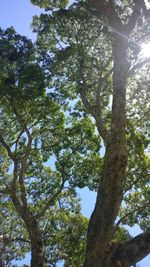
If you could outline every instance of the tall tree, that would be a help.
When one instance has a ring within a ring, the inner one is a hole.
[[[55,94],[61,96],[59,102],[76,99],[77,103],[74,109],[80,115],[87,114],[94,119],[97,130],[103,141],[105,148],[105,154],[102,170],[99,174],[98,191],[95,207],[89,222],[84,267],[131,266],[146,256],[150,251],[150,232],[146,222],[149,212],[149,202],[148,173],[146,169],[148,165],[148,155],[146,151],[148,144],[148,126],[145,122],[148,118],[148,105],[147,101],[149,84],[149,75],[148,70],[150,59],[142,59],[139,55],[141,42],[149,40],[149,11],[146,7],[144,0],[128,1],[101,1],[95,0],[81,1],[63,9],[66,3],[62,1],[40,1],[32,0],[31,2],[45,8],[49,13],[34,18],[34,30],[39,33],[37,43],[41,52],[41,57],[45,59],[45,67],[53,79]],[[117,226],[126,222],[130,225],[139,224],[145,232],[125,242],[112,242]]]
[[[87,226],[87,221],[80,213],[79,201],[74,188],[77,183],[76,178],[82,172],[77,169],[77,163],[80,162],[81,169],[85,166],[84,159],[87,156],[94,161],[94,155],[99,149],[99,138],[94,131],[94,126],[88,117],[78,119],[65,119],[64,114],[55,98],[46,89],[47,81],[42,64],[38,62],[38,55],[31,41],[15,32],[12,27],[4,31],[0,29],[1,58],[0,63],[1,74],[0,79],[0,141],[1,145],[0,152],[0,195],[1,199],[0,210],[1,225],[0,248],[0,255],[1,265],[8,265],[13,258],[17,259],[25,256],[25,252],[31,252],[31,266],[41,267],[46,265],[46,258],[48,258],[49,266],[56,266],[58,260],[64,260],[67,267],[70,261],[79,265],[84,254],[85,242],[85,233]],[[73,249],[68,249],[77,246],[78,250],[74,253]],[[94,175],[95,169],[87,174]],[[76,231],[78,226],[80,226],[81,232]],[[97,162],[101,160],[100,156],[96,158]],[[71,234],[68,241],[67,233]]]

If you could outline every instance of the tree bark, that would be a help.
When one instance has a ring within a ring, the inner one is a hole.
[[[3,258],[3,256],[0,251],[0,267],[5,267],[5,264]]]
[[[14,194],[12,194],[12,200],[15,207],[17,211],[23,220],[26,225],[31,243],[31,267],[43,267],[44,265],[45,259],[45,255],[44,246],[40,229],[38,222],[35,218],[35,217],[26,205],[25,208],[22,203],[19,201],[18,197]]]
[[[141,260],[146,256],[147,256],[150,251],[150,233],[148,230],[147,232],[140,234],[137,236],[127,241],[118,243],[113,253],[112,254],[111,261],[114,266],[128,267],[132,265],[136,265],[137,262]]]
[[[28,230],[31,242],[31,267],[42,267],[44,266],[45,258],[45,253],[44,246],[40,229],[38,223],[31,212],[29,211],[26,215],[24,219],[25,222]]]

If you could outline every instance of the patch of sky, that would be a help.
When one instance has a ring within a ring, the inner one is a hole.
[[[1,15],[1,27],[4,29],[13,26],[18,33],[21,34],[28,36],[28,38],[31,38],[34,42],[36,38],[36,34],[32,32],[31,26],[32,18],[35,15],[39,15],[45,10],[42,10],[38,7],[31,4],[30,0],[23,0],[25,1],[15,0],[12,1],[8,0],[2,0],[0,1]]]
[[[46,167],[50,167],[54,172],[56,169],[55,163],[56,161],[56,157],[53,153],[52,157],[51,155],[49,159],[47,162],[43,162],[43,165]]]

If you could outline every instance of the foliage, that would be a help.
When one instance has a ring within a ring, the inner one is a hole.
[[[61,8],[66,6],[67,5],[69,1],[67,0],[43,0],[45,1],[41,0],[36,1],[38,0],[32,0],[32,4],[38,5],[42,8],[45,8],[47,11],[52,10],[57,8]]]
[[[80,99],[79,94],[85,86],[85,91],[89,104],[94,109],[97,99],[96,95],[99,93],[99,99],[101,107],[100,112],[106,127],[109,130],[112,95],[112,68],[113,60],[111,47],[113,42],[110,30],[107,26],[107,22],[100,21],[80,4],[74,4],[67,10],[62,9],[51,14],[43,14],[39,17],[34,17],[33,23],[34,31],[38,32],[37,46],[39,47],[40,51],[47,50],[48,55],[45,62],[45,69],[54,77],[53,82],[55,93],[55,97],[59,94],[61,98],[65,101],[75,99],[79,102],[71,107],[78,115],[83,116],[87,112]],[[128,188],[131,181],[131,188],[137,185],[133,179],[132,173],[134,168],[135,176],[143,174],[143,183],[147,184],[148,178],[146,180],[147,172],[146,163],[148,156],[146,152],[149,143],[148,132],[148,123],[149,105],[148,101],[149,97],[149,75],[147,66],[142,69],[138,70],[128,79],[127,94],[127,122],[126,135],[128,146],[128,154],[129,158],[128,162],[127,179],[126,178]],[[132,70],[132,65],[135,64],[140,60],[136,48],[131,46],[128,55]],[[142,33],[139,31],[136,35],[136,41],[140,40]],[[131,56],[133,53],[137,53],[135,57]],[[71,111],[69,115],[75,115]],[[139,25],[139,29],[143,26]],[[41,57],[44,55],[41,52]]]
[[[46,247],[47,245],[46,253],[48,266],[56,266],[58,260],[64,260],[64,267],[75,266],[82,266],[84,258],[86,235],[87,230],[88,220],[81,215],[75,214],[69,215],[69,213],[63,209],[59,210],[56,208],[54,216],[46,214],[46,219],[47,223],[46,228],[46,235],[44,236]],[[54,218],[53,219],[51,224],[49,218]]]
[[[30,250],[27,229],[14,208],[11,201],[11,187],[13,179],[13,156],[19,161],[18,170],[21,174],[23,164],[26,158],[26,165],[23,184],[27,199],[27,204],[33,214],[38,221],[46,249],[47,266],[56,266],[59,260],[64,260],[64,266],[82,266],[85,250],[85,237],[87,230],[87,219],[80,214],[79,200],[76,193],[76,187],[83,188],[87,185],[90,190],[103,190],[105,166],[107,166],[106,157],[100,155],[100,148],[105,145],[106,155],[112,145],[106,141],[112,132],[112,105],[114,94],[114,51],[118,34],[117,29],[110,26],[109,20],[103,15],[99,18],[92,7],[83,2],[75,3],[69,6],[67,1],[31,1],[50,12],[33,18],[33,28],[37,35],[36,47],[25,37],[19,35],[11,28],[4,31],[0,29],[1,41],[0,81],[1,107],[0,132],[2,146],[0,159],[1,175],[0,190],[2,197],[0,209],[4,217],[8,216],[10,225],[13,229],[11,238],[9,226],[4,227],[3,236],[8,231],[12,241],[8,247],[15,244],[16,248],[14,258]],[[122,225],[133,226],[137,224],[145,231],[149,230],[149,175],[148,171],[149,161],[148,147],[149,141],[148,130],[149,98],[149,63],[142,68],[137,69],[142,60],[139,56],[141,38],[147,40],[147,32],[149,28],[149,19],[144,19],[141,13],[135,28],[130,37],[127,58],[128,62],[124,62],[124,68],[128,70],[126,117],[126,127],[125,132],[128,151],[128,162],[123,184],[122,203],[118,216],[118,221],[113,225],[115,234],[110,242],[111,244],[130,239],[130,235]],[[134,8],[134,1],[115,1],[115,11],[126,26]],[[22,201],[21,185],[18,178],[17,195]],[[19,237],[27,241],[25,246],[20,246]]]
[[[34,17],[33,22],[33,30],[38,33],[37,44],[42,59],[45,59],[44,68],[49,72],[54,88],[55,96],[61,104],[71,101],[76,101],[76,105],[72,105],[72,114],[68,108],[69,115],[86,116],[93,117],[99,133],[103,137],[99,129],[98,119],[102,118],[106,130],[110,133],[111,121],[113,90],[113,79],[114,49],[115,43],[114,34],[119,35],[115,28],[111,28],[106,18],[100,17],[84,4],[80,2],[71,5],[68,9],[63,9],[47,14],[43,14],[39,17]],[[149,220],[149,195],[148,191],[149,185],[149,174],[148,170],[149,162],[149,154],[147,153],[149,144],[149,124],[147,123],[149,115],[149,63],[138,69],[143,59],[139,55],[141,41],[148,40],[149,18],[143,18],[143,13],[137,21],[136,26],[129,39],[128,60],[128,69],[129,67],[127,86],[127,103],[126,108],[127,112],[126,129],[126,137],[128,149],[128,163],[126,171],[126,178],[124,184],[124,189],[122,206],[120,209],[118,224],[127,224],[131,226],[138,224],[142,230],[148,230]],[[125,1],[122,3],[118,1],[114,1],[116,11],[124,23],[128,23],[134,5],[133,1]],[[89,171],[87,165],[91,169],[93,166],[96,171],[93,180],[99,175],[101,176],[103,172],[99,172],[99,166],[103,169],[103,161],[96,161],[96,154],[94,158],[94,163],[86,157],[83,161],[88,162],[85,169]],[[91,188],[87,178],[83,186],[87,185]],[[77,165],[80,172],[80,160]],[[82,178],[86,173],[82,172]],[[103,139],[105,140],[105,134]]]
[[[19,178],[23,170],[24,163],[26,158],[26,167],[24,171],[23,183],[27,200],[27,204],[34,216],[38,218],[40,227],[48,255],[48,262],[55,261],[56,264],[59,259],[64,259],[66,266],[70,266],[70,261],[74,262],[78,259],[80,263],[83,258],[83,254],[85,239],[85,232],[87,228],[87,220],[80,214],[79,201],[74,190],[76,186],[82,187],[86,179],[95,190],[95,182],[91,182],[95,171],[94,169],[88,169],[89,175],[85,174],[82,178],[83,169],[90,163],[85,161],[85,157],[88,157],[90,162],[94,159],[93,156],[97,157],[97,161],[101,161],[100,155],[97,155],[100,147],[100,140],[97,135],[93,124],[87,116],[81,119],[66,119],[59,105],[51,95],[45,90],[44,71],[38,62],[34,47],[30,40],[17,34],[11,27],[5,31],[1,30],[1,51],[2,59],[0,65],[2,71],[0,92],[1,90],[1,100],[0,139],[2,144],[1,149],[1,182],[0,180],[2,226],[1,233],[5,250],[3,256],[6,264],[14,258],[24,257],[26,252],[30,251],[30,243],[29,234],[18,212],[15,208],[11,200],[12,194],[12,184],[14,180],[14,164],[13,159],[15,158],[18,163],[18,173],[16,189],[17,196],[22,202],[22,195],[21,186]],[[77,252],[80,257],[74,254],[73,246],[81,247],[81,251]],[[76,234],[80,223],[82,234],[78,233],[78,239]],[[71,231],[69,241],[66,235],[66,231]],[[13,50],[15,57],[10,56],[10,50]],[[80,169],[76,168],[80,160]],[[56,249],[54,254],[53,243]],[[52,230],[52,236],[48,235]],[[7,223],[4,222],[5,218],[7,218]],[[13,76],[13,81],[9,78]],[[69,244],[74,241],[74,245]],[[73,227],[73,231],[69,230]],[[81,178],[79,182],[79,175]]]

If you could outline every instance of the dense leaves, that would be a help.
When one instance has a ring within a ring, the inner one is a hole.
[[[88,11],[82,6],[73,4],[68,11],[62,9],[51,14],[42,14],[41,17],[35,17],[33,22],[34,30],[38,32],[38,37],[37,44],[39,48],[45,49],[49,52],[49,57],[45,63],[45,68],[52,68],[48,70],[54,78],[54,83],[56,94],[60,93],[65,100],[75,98],[78,100],[79,92],[82,96],[82,90],[86,94],[88,101],[87,109],[91,114],[89,105],[94,110],[95,106],[99,105],[101,114],[106,127],[109,131],[112,94],[112,72],[113,58],[111,48],[113,41],[110,31],[106,21],[97,19]],[[148,155],[145,153],[149,143],[148,136],[148,122],[149,105],[148,101],[149,97],[149,76],[147,67],[135,71],[134,76],[128,78],[127,111],[127,127],[128,159],[127,176],[125,184],[125,192],[134,188],[141,188],[142,182],[145,187],[149,180],[147,169],[148,163]],[[137,43],[137,47],[132,41],[131,43],[128,56],[130,61],[132,71],[133,66],[142,60],[138,55],[141,36],[144,32],[138,31],[134,37]],[[128,17],[131,11],[127,12],[124,4],[116,5],[118,12],[125,12]],[[100,166],[102,161],[97,162],[96,156],[91,164],[99,175],[96,165]],[[78,105],[73,105],[73,109],[78,111],[79,109],[85,112],[80,99]],[[143,24],[140,18],[138,27],[141,28]],[[78,168],[80,171],[80,161],[78,161]],[[125,3],[131,8],[131,3]],[[90,160],[88,165],[90,169]],[[81,175],[85,176],[86,172]],[[88,161],[88,157],[84,161]],[[80,115],[85,114],[80,112]]]
[[[36,5],[38,5],[42,8],[45,8],[48,12],[48,10],[52,10],[58,8],[65,7],[68,3],[70,1],[66,0],[43,0],[45,1],[41,0],[36,1],[38,0],[32,0],[31,2]]]
[[[2,72],[1,85],[1,117],[0,121],[1,161],[1,182],[0,186],[1,198],[1,210],[2,222],[1,241],[5,249],[2,255],[5,263],[23,256],[30,251],[30,242],[29,233],[22,218],[24,218],[18,205],[14,206],[12,202],[14,191],[25,213],[25,204],[29,208],[34,218],[37,218],[39,226],[41,230],[48,257],[47,261],[53,266],[61,259],[65,261],[66,266],[69,266],[71,261],[79,262],[80,265],[83,260],[83,252],[85,248],[85,234],[87,227],[87,220],[80,215],[79,201],[75,191],[76,186],[83,187],[87,182],[91,184],[91,188],[96,188],[95,183],[92,178],[95,173],[95,169],[88,169],[88,174],[82,175],[84,169],[92,161],[95,153],[98,161],[102,161],[99,154],[100,140],[95,131],[94,125],[88,117],[76,119],[66,119],[59,105],[49,93],[45,89],[44,77],[44,73],[40,65],[37,60],[37,56],[30,40],[15,33],[14,29],[9,29],[5,31],[1,31],[1,47],[2,55],[1,68]],[[9,55],[10,47],[14,50],[15,57],[10,59]],[[81,247],[76,253],[81,256],[74,255],[74,246]],[[7,77],[10,76],[10,70],[14,79],[14,83]],[[66,231],[70,231],[70,240],[67,239]],[[78,229],[79,223],[81,226],[81,235]],[[85,156],[89,158],[88,162],[85,161]],[[3,223],[6,217],[8,224]],[[101,166],[96,167],[101,171]],[[77,167],[80,160],[80,168]],[[16,169],[17,167],[17,175],[15,176]],[[25,49],[25,45],[30,47]],[[48,234],[52,231],[52,236]],[[22,50],[25,55],[22,55]]]
[[[74,4],[67,9],[63,9],[47,14],[43,14],[39,17],[34,17],[33,23],[34,31],[38,33],[37,45],[41,54],[41,58],[45,59],[43,67],[50,73],[54,87],[55,97],[62,103],[72,100],[78,102],[72,105],[73,115],[94,117],[98,131],[107,145],[106,134],[103,130],[102,122],[99,124],[101,118],[107,132],[111,135],[112,111],[112,102],[114,95],[114,51],[116,43],[121,38],[129,41],[128,47],[127,64],[121,67],[125,69],[129,69],[127,74],[127,102],[126,109],[127,113],[126,124],[126,137],[128,153],[128,163],[125,176],[123,194],[122,199],[124,200],[120,211],[118,223],[127,224],[131,226],[139,224],[143,230],[147,230],[149,213],[149,196],[148,192],[149,182],[149,174],[148,170],[149,162],[148,148],[149,140],[148,131],[149,97],[149,63],[144,66],[144,60],[139,53],[141,42],[149,40],[149,22],[148,11],[143,10],[145,17],[140,12],[131,35],[128,38],[125,31],[121,33],[119,19],[111,17],[111,12],[114,12],[113,7],[123,24],[127,25],[135,4],[134,1],[114,1],[114,6],[110,4],[110,17],[103,17],[103,8],[105,10],[105,4],[100,3],[101,10],[97,11],[92,9],[92,0],[91,7],[87,6],[82,3]],[[77,174],[80,187],[87,185],[91,188],[90,184],[86,177],[90,169],[94,167],[95,171],[93,178],[94,183],[102,173],[98,169],[105,167],[102,160],[95,155],[92,161],[87,156],[84,160],[85,164],[88,163],[81,171],[82,177],[85,177],[84,184],[80,179],[80,158],[77,163]],[[99,8],[94,1],[95,9]],[[119,75],[124,75],[122,70]],[[46,49],[47,53],[43,53]]]
[[[143,7],[142,11],[136,10],[137,20],[134,28],[129,36],[127,26],[129,22],[135,5],[135,1],[105,1],[101,4],[101,10],[97,12],[98,6],[93,6],[94,0],[90,4],[79,2],[66,7],[68,1],[31,1],[49,12],[33,18],[33,29],[38,34],[35,48],[30,40],[15,33],[14,29],[0,30],[1,59],[0,64],[0,106],[0,141],[2,145],[0,158],[1,178],[0,186],[1,202],[1,217],[8,217],[9,224],[2,228],[2,246],[6,248],[3,254],[4,262],[9,262],[12,258],[16,258],[31,250],[30,246],[32,242],[30,228],[26,219],[22,213],[20,207],[36,220],[45,248],[47,266],[56,266],[60,260],[64,262],[64,266],[83,266],[86,242],[87,220],[80,213],[79,200],[76,191],[76,187],[83,188],[87,185],[90,190],[101,192],[96,200],[103,199],[100,209],[97,205],[91,219],[102,213],[101,217],[107,215],[107,210],[118,206],[118,210],[110,230],[99,234],[99,236],[109,231],[113,233],[107,243],[106,256],[111,247],[113,251],[117,243],[131,238],[123,225],[133,226],[137,224],[145,231],[149,231],[149,174],[148,170],[149,162],[149,126],[147,122],[149,114],[149,63],[139,56],[141,41],[148,40],[149,25],[148,11]],[[126,106],[126,121],[122,123],[125,117],[121,105],[123,89],[127,89]],[[128,161],[125,174],[122,176],[124,162],[118,162],[126,150],[126,144],[128,152]],[[119,55],[120,48],[117,44],[128,45],[126,60],[122,61],[124,54]],[[119,74],[117,88],[118,94],[114,93],[116,84],[115,75],[118,70]],[[113,174],[116,166],[120,168],[112,184]],[[99,228],[105,226],[104,222],[94,224],[94,229]],[[119,201],[115,195],[115,190],[122,200],[122,205],[119,210]],[[114,108],[118,107],[115,116],[122,117],[118,124],[114,115]],[[112,134],[114,130],[114,121],[117,126],[116,132],[118,136]],[[103,213],[103,207],[107,200],[109,204]],[[101,150],[106,151],[106,155],[101,156]],[[116,69],[116,58],[120,60]],[[108,225],[111,218],[105,218]],[[14,204],[18,198],[20,204]],[[94,241],[98,237],[94,234]],[[114,204],[114,195],[117,199]],[[10,240],[6,245],[9,236]]]
[[[21,95],[24,100],[26,100],[34,96],[42,95],[45,85],[44,80],[45,80],[43,71],[37,63],[36,60],[36,55],[34,54],[34,50],[32,42],[25,37],[21,37],[20,35],[16,34],[13,28],[10,28],[5,31],[1,30],[0,29],[1,59],[0,67],[1,73],[1,80],[0,89],[1,97],[7,93],[11,96],[17,98],[18,96],[21,100]]]

